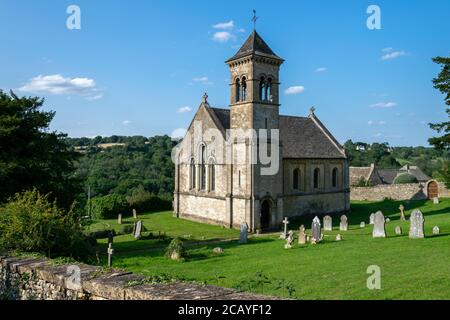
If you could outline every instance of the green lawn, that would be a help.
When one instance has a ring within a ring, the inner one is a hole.
[[[287,292],[276,288],[276,282],[282,280],[290,284],[295,290],[293,297],[299,299],[450,299],[450,199],[443,199],[439,205],[434,205],[429,201],[403,202],[407,210],[407,218],[414,208],[420,208],[425,216],[425,226],[426,238],[413,240],[408,238],[409,221],[399,222],[398,206],[401,202],[387,201],[379,203],[359,202],[352,203],[352,211],[349,217],[349,232],[338,232],[338,219],[334,218],[334,232],[325,232],[325,241],[318,245],[299,246],[296,239],[293,249],[284,250],[284,242],[275,235],[265,235],[251,238],[248,244],[240,245],[234,240],[211,244],[212,239],[230,239],[239,237],[239,231],[176,219],[168,212],[142,215],[143,224],[154,234],[164,230],[168,237],[191,235],[189,242],[189,258],[184,262],[170,261],[164,257],[164,249],[168,240],[149,239],[136,241],[129,235],[115,237],[115,249],[114,266],[145,275],[151,275],[165,273],[220,286],[233,287],[245,284],[250,279],[254,279],[256,272],[261,271],[266,275],[271,283],[252,288],[258,292],[287,297]],[[392,221],[387,224],[388,239],[372,239],[372,226],[368,225],[369,214],[381,209]],[[378,265],[381,269],[381,290],[369,290],[366,286],[368,275],[366,271],[369,265]],[[95,230],[107,227],[119,228],[114,220],[94,223],[90,229]],[[225,249],[224,255],[214,255],[211,250],[219,245]],[[311,221],[301,221],[288,225],[296,231],[300,223],[304,223],[306,227],[310,227]],[[404,236],[396,236],[393,229],[398,225],[402,226]],[[432,236],[432,228],[436,225],[440,227],[442,233],[438,236]],[[343,241],[339,242],[334,241],[336,233],[343,234]],[[100,240],[100,249],[105,251],[105,240]],[[359,228],[360,221],[365,221],[367,225],[364,229]]]

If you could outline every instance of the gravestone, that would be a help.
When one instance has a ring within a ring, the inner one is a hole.
[[[142,222],[143,221],[139,220],[135,223],[134,237],[135,239],[139,239],[141,237],[142,229]]]
[[[112,243],[110,243],[109,242],[107,251],[108,257],[108,267],[111,268],[112,266],[112,258],[114,251],[114,249],[112,247]]]
[[[399,207],[400,213],[400,221],[406,221],[404,210],[405,208],[402,203]]]
[[[306,243],[310,243],[311,241],[311,237],[308,235],[306,235]]]
[[[288,236],[286,239],[285,249],[290,249],[292,248],[293,238],[293,231],[291,231],[293,230],[289,231]]]
[[[323,219],[323,227],[325,231],[332,231],[332,217],[327,215]]]
[[[341,241],[342,239],[342,237],[339,233],[336,237],[336,241]]]
[[[348,229],[348,219],[346,215],[342,215],[340,219],[341,220],[340,223],[340,231],[347,231]]]
[[[365,222],[364,221],[360,223],[360,228],[365,228]]]
[[[247,243],[248,239],[248,227],[246,223],[243,223],[240,228],[240,238],[239,243],[243,244]]]
[[[322,234],[321,231],[321,225],[320,220],[317,216],[313,219],[312,226],[312,238],[311,243],[313,243],[312,239],[316,243],[320,242]]]
[[[213,249],[213,253],[216,254],[222,254],[224,253],[224,249],[220,247],[217,247]]]
[[[438,197],[434,197],[433,200],[433,204],[439,204],[439,198]]]
[[[402,235],[402,228],[400,226],[396,226],[395,230],[395,234],[398,235]]]
[[[392,220],[388,217],[385,219],[386,223],[388,223]]]
[[[286,239],[288,237],[287,226],[289,223],[288,219],[286,216],[282,222],[284,225],[284,229],[283,234],[279,237],[283,237],[281,238]]]
[[[409,237],[413,239],[418,238],[424,238],[424,220],[422,212],[418,209],[416,209],[411,213],[410,220],[410,224]]]
[[[386,237],[385,224],[385,218],[382,212],[381,211],[377,211],[379,212],[375,213],[374,218],[373,237],[376,238],[382,237],[384,238]]]
[[[118,214],[118,224],[121,225],[122,223],[122,214]]]
[[[440,228],[437,226],[436,225],[433,229],[433,235],[439,235],[440,233]]]
[[[298,243],[301,245],[306,244],[307,240],[306,238],[305,229],[304,225],[301,225],[299,229],[299,236]]]
[[[375,213],[372,213],[370,216],[369,220],[370,218],[370,220],[369,224],[372,225],[374,224]]]
[[[137,213],[136,209],[134,209],[132,210],[133,216],[134,217],[132,218],[137,219]]]

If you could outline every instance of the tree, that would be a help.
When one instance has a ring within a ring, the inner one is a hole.
[[[434,88],[438,89],[441,93],[445,95],[445,101],[446,105],[450,106],[450,57],[436,57],[432,59],[436,63],[442,65],[442,69],[437,78],[433,79]],[[429,124],[431,128],[439,133],[443,133],[445,134],[439,137],[434,137],[429,139],[429,143],[436,148],[441,150],[446,149],[446,150],[450,149],[450,121],[445,122]],[[450,108],[446,108],[446,112],[450,119]]]
[[[72,176],[74,169],[74,161],[79,155],[73,151],[69,151],[64,140],[65,134],[53,132],[49,132],[49,126],[56,113],[52,111],[46,112],[41,110],[45,100],[37,97],[18,97],[12,92],[7,94],[0,90],[0,204],[18,192],[35,188],[43,194],[50,194],[50,200],[56,199],[59,206],[69,208],[77,194],[81,191],[79,181]]]

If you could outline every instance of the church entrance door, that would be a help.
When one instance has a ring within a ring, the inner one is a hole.
[[[261,209],[261,226],[264,231],[270,227],[270,204],[269,200],[266,200],[262,202]]]

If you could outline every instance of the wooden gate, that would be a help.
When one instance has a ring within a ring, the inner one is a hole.
[[[432,181],[428,183],[427,189],[428,199],[432,199],[438,197],[438,185],[436,181]]]

